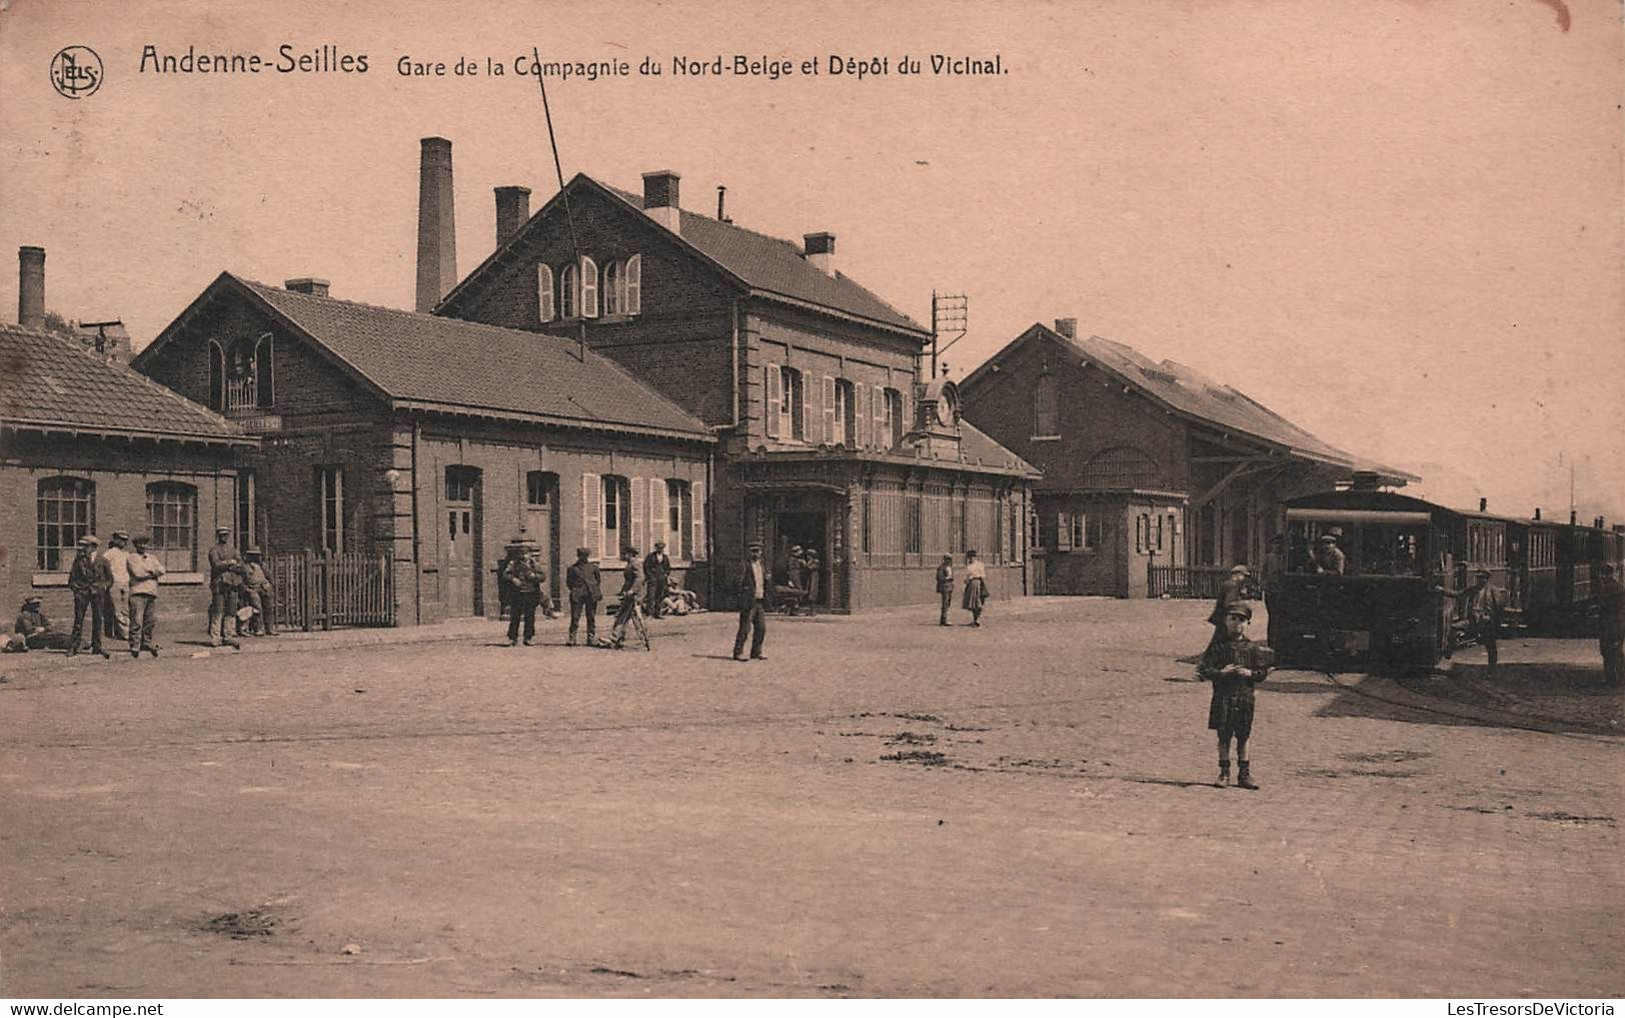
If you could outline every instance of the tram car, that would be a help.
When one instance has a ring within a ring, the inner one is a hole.
[[[1356,666],[1381,671],[1428,668],[1450,653],[1466,635],[1469,598],[1464,594],[1480,571],[1488,572],[1490,588],[1504,592],[1509,625],[1538,626],[1583,616],[1591,606],[1596,565],[1611,561],[1620,570],[1625,553],[1625,532],[1538,519],[1520,519],[1448,508],[1398,493],[1359,488],[1310,494],[1284,502],[1286,554],[1270,605],[1270,639],[1283,663],[1312,667]]]

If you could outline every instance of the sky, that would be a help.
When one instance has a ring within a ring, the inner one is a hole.
[[[330,279],[333,296],[408,309],[414,304],[418,139],[436,134],[453,140],[459,272],[468,273],[494,248],[494,186],[528,185],[535,210],[557,189],[537,81],[512,72],[534,45],[545,61],[626,61],[630,74],[548,79],[562,168],[636,191],[646,170],[679,171],[685,208],[714,214],[718,184],[736,224],[790,239],[833,231],[839,268],[920,322],[929,322],[932,290],[968,296],[970,331],[944,358],[960,378],[1032,324],[1058,318],[1233,385],[1339,448],[1423,475],[1410,491],[1453,505],[1561,516],[1573,496],[1580,519],[1625,520],[1625,39],[1616,0],[1215,0],[1183,2],[648,2],[352,3],[0,0],[0,247],[45,246],[47,307],[73,319],[123,318],[138,348],[155,337],[222,269],[271,283],[305,275]],[[97,90],[70,100],[52,88],[52,58],[66,46],[89,46],[104,65]],[[153,54],[261,55],[261,74],[158,73],[141,57]],[[673,58],[732,66],[736,56],[791,66],[787,75],[677,75]],[[366,58],[367,72],[277,70],[282,51]],[[999,75],[933,75],[930,55],[1000,60]],[[835,58],[885,59],[887,74],[831,74]],[[16,273],[0,270],[0,314],[16,307]],[[400,59],[445,67],[444,75],[400,75]],[[456,75],[459,57],[481,73]]]

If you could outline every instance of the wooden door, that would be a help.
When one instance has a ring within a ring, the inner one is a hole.
[[[448,466],[445,475],[445,501],[441,524],[446,535],[443,570],[446,586],[446,609],[449,617],[471,616],[478,613],[477,582],[481,575],[479,551],[481,526],[479,504],[480,471],[476,468],[461,466]]]
[[[551,472],[533,471],[528,474],[524,520],[525,536],[540,548],[540,560],[547,572],[549,591],[556,601],[562,593],[555,525],[554,510],[558,503],[558,475]]]

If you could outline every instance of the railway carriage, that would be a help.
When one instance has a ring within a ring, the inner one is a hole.
[[[1271,601],[1270,638],[1283,662],[1309,666],[1355,665],[1377,670],[1430,667],[1449,654],[1466,633],[1467,590],[1480,570],[1488,573],[1490,588],[1504,592],[1511,624],[1540,624],[1584,614],[1590,608],[1596,566],[1606,561],[1625,566],[1625,531],[1451,509],[1410,496],[1364,488],[1309,494],[1284,503],[1287,552],[1284,570]],[[1311,549],[1326,534],[1335,534],[1345,558],[1343,574],[1318,572]]]

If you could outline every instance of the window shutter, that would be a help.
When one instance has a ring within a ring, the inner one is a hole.
[[[580,262],[580,283],[581,289],[580,312],[582,317],[593,318],[598,316],[598,270],[596,264],[590,257],[583,255]]]
[[[1060,512],[1057,517],[1057,539],[1056,546],[1058,551],[1069,551],[1072,546],[1071,535],[1070,514]]]
[[[538,263],[537,268],[538,302],[539,321],[544,323],[553,321],[555,315],[553,271],[551,267],[545,263]]]
[[[631,528],[628,543],[639,551],[640,555],[646,553],[649,549],[644,540],[645,525],[647,512],[646,479],[639,477],[635,477],[630,479],[630,502]]]
[[[811,426],[812,422],[811,418],[812,412],[810,404],[809,377],[806,372],[801,372],[796,377],[800,398],[801,426],[802,440],[810,442],[814,440]]]
[[[764,368],[763,401],[763,415],[765,434],[769,437],[777,437],[780,433],[780,404],[782,397],[780,390],[782,380],[779,367],[768,363]]]
[[[648,482],[649,486],[648,513],[649,523],[648,536],[650,552],[656,541],[665,541],[670,545],[668,510],[669,509],[668,484],[664,478],[651,478]],[[675,560],[683,556],[680,548],[667,546],[668,555]]]
[[[624,300],[622,304],[624,312],[628,315],[638,315],[641,310],[641,255],[635,253],[627,261],[624,275],[626,291]]]
[[[583,473],[582,478],[582,535],[581,546],[590,550],[597,549],[596,558],[602,558],[603,550],[602,502],[603,498],[602,481],[600,475],[593,473]]]
[[[702,561],[708,558],[705,523],[706,515],[706,487],[703,481],[694,481],[691,486],[692,521],[691,542],[688,555],[691,560]]]
[[[868,419],[867,390],[864,384],[860,382],[855,382],[852,389],[854,430],[855,434],[851,436],[853,446],[860,448],[867,447],[869,442]]]
[[[834,444],[836,440],[835,417],[835,380],[833,376],[825,375],[823,379],[823,420],[824,424],[823,441],[829,444]]]
[[[888,450],[891,444],[889,440],[889,429],[885,424],[887,407],[884,386],[877,385],[872,388],[872,401],[873,415],[871,425],[873,432],[873,445],[882,450]]]
[[[781,441],[788,441],[794,438],[794,428],[791,417],[794,404],[794,395],[787,384],[784,371],[780,369],[775,372],[777,401],[775,405],[778,418],[778,435]],[[792,382],[798,376],[790,375]]]

